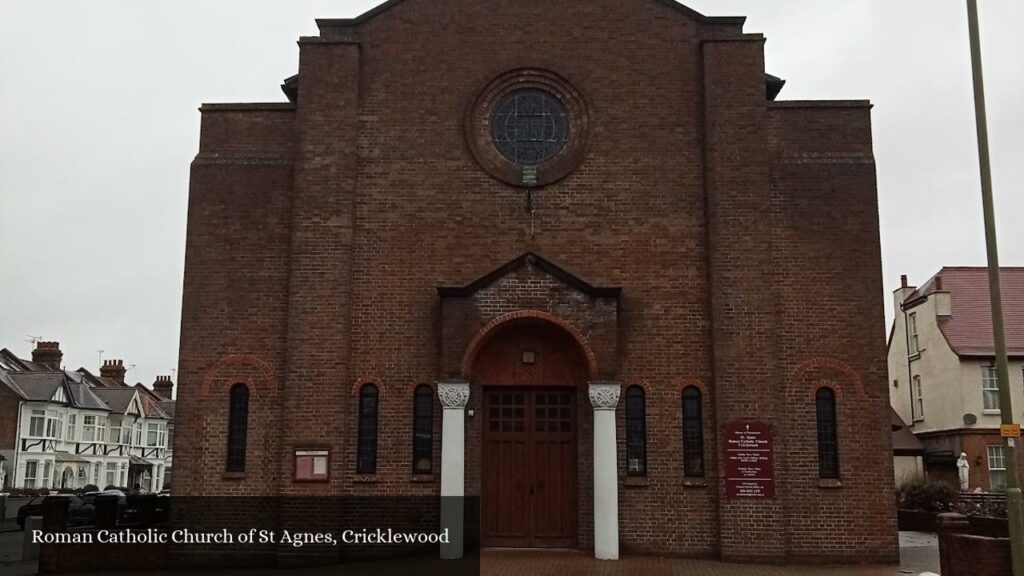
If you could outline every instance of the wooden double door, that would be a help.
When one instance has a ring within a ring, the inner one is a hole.
[[[483,542],[485,546],[508,547],[576,547],[577,529],[576,391],[572,388],[540,387],[494,387],[484,389],[482,492]]]

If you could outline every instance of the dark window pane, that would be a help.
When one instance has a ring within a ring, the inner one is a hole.
[[[426,385],[422,385],[416,388],[414,397],[413,434],[413,471],[419,473],[432,473],[433,431],[433,391],[431,387]]]
[[[368,384],[361,388],[359,396],[359,410],[357,448],[357,474],[372,474],[376,473],[378,413],[378,406],[379,392],[376,385]]]
[[[702,417],[702,404],[701,391],[694,387],[687,387],[683,393],[683,439],[684,461],[684,475],[688,477],[704,477],[704,470],[703,424]]]
[[[835,394],[832,389],[823,387],[819,389],[816,395],[817,428],[818,446],[819,474],[820,478],[839,478],[839,467]]]
[[[501,99],[495,107],[491,119],[491,132],[492,140],[499,153],[510,162],[522,166],[533,166],[542,164],[556,157],[565,147],[570,135],[570,120],[567,110],[560,100],[546,91],[535,89],[521,89],[508,94]]]
[[[638,386],[632,386],[627,390],[626,399],[626,452],[627,474],[633,476],[646,476],[646,411],[644,390]]]
[[[249,389],[245,384],[234,384],[230,391],[229,397],[228,440],[226,470],[240,472],[245,470]]]

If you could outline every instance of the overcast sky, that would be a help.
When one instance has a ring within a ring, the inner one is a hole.
[[[177,362],[189,164],[197,150],[200,102],[281,101],[280,80],[297,72],[297,37],[316,34],[315,17],[352,17],[379,3],[371,0],[177,0],[173,2],[0,0],[0,346],[30,357],[29,335],[61,342],[66,367],[97,369],[100,357],[125,359],[129,381],[151,384],[157,374],[171,374]],[[903,272],[919,285],[944,265],[985,265],[965,4],[962,0],[694,0],[687,5],[707,15],[747,15],[746,31],[765,33],[768,71],[789,81],[779,99],[868,98],[874,102],[874,130],[879,182],[885,297],[891,315],[890,295]],[[1024,160],[1024,65],[1024,36],[1016,30],[1024,19],[1024,1],[982,0],[982,30],[1002,264],[1024,266]],[[444,8],[446,0],[417,0]]]

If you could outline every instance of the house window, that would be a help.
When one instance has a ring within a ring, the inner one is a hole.
[[[167,447],[166,440],[167,440],[166,435],[166,429],[162,425],[159,429],[158,446],[161,447]]]
[[[57,438],[58,426],[59,422],[56,413],[49,410],[46,414],[46,429],[45,434],[47,438]]]
[[[990,486],[990,491],[997,492],[1003,492],[1006,488],[1006,462],[1004,449],[1004,445],[989,445],[987,449]]]
[[[982,379],[983,407],[985,411],[1000,411],[1000,403],[997,373],[995,366],[986,366],[982,368]]]
[[[684,389],[682,399],[683,421],[683,441],[684,475],[688,477],[704,477],[703,423],[702,414],[702,395],[699,389],[693,386]]]
[[[633,385],[626,392],[626,447],[627,475],[634,476],[646,476],[646,416],[645,393],[642,387]]]
[[[132,431],[130,423],[122,421],[121,430],[121,438],[120,443],[124,445],[131,445],[131,435]]]
[[[97,422],[96,441],[100,442],[104,442],[106,437],[106,432],[107,418],[104,416],[97,417]]]
[[[159,427],[157,423],[149,423],[147,426],[147,441],[146,445],[149,447],[154,447],[158,446],[159,438]]]
[[[357,447],[357,474],[372,474],[376,473],[377,445],[378,410],[379,392],[377,386],[373,384],[367,384],[360,389],[359,398],[359,409]]]
[[[99,484],[100,480],[101,468],[101,464],[97,462],[93,466],[93,483],[97,485]]]
[[[42,481],[41,488],[47,488],[51,487],[50,480],[53,467],[53,461],[45,461],[43,469]]]
[[[912,394],[913,420],[916,421],[920,421],[924,419],[922,381],[920,376],[914,376],[912,382],[911,390]]]
[[[433,400],[434,396],[433,389],[427,385],[421,385],[416,388],[414,395],[413,420],[414,429],[413,434],[413,473],[432,473],[433,431]]]
[[[245,471],[249,389],[245,384],[237,383],[230,389],[229,410],[227,458],[226,471],[240,472]],[[141,434],[141,425],[139,429]]]
[[[111,486],[115,485],[116,481],[117,469],[117,463],[106,463],[106,485]]]
[[[76,441],[77,414],[69,414],[67,424],[66,439],[69,441]]]
[[[835,393],[831,388],[823,387],[816,392],[816,407],[819,471],[819,478],[839,478],[839,468]]]
[[[83,418],[83,432],[82,439],[86,442],[92,442],[96,440],[96,415],[85,415]]]
[[[910,348],[910,355],[914,355],[920,352],[916,313],[911,313],[909,316],[909,330],[910,338],[909,342]]]
[[[24,488],[35,488],[37,483],[38,465],[38,461],[26,461],[25,466]]]
[[[110,429],[109,442],[113,444],[117,444],[121,437],[121,431],[122,419],[118,418],[110,418]]]
[[[45,437],[45,411],[41,410],[33,410],[31,414],[30,423],[29,436],[36,437]]]

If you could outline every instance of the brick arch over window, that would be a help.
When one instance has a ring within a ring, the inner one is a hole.
[[[576,327],[552,314],[537,310],[525,310],[505,314],[493,319],[477,332],[468,345],[462,359],[460,369],[462,377],[469,378],[474,361],[479,353],[494,336],[513,323],[532,320],[546,323],[559,329],[573,339],[584,357],[588,379],[593,380],[598,378],[598,366],[596,356],[587,339]]]
[[[233,385],[242,382],[248,386],[250,397],[255,398],[263,390],[271,389],[274,384],[273,370],[268,363],[253,355],[237,354],[223,357],[208,370],[204,376],[202,386],[202,395],[208,395],[217,391],[227,392]]]
[[[810,397],[813,401],[819,387],[826,386],[832,388],[836,395],[837,399],[845,395],[868,396],[858,372],[848,364],[835,358],[827,357],[820,357],[808,360],[799,365],[790,375],[786,383],[786,394],[788,399],[802,401]]]
[[[383,399],[385,395],[385,389],[382,379],[375,377],[366,377],[357,379],[352,388],[351,392],[353,396],[358,397],[362,388],[367,385],[372,384],[377,387],[378,394],[380,399]]]

